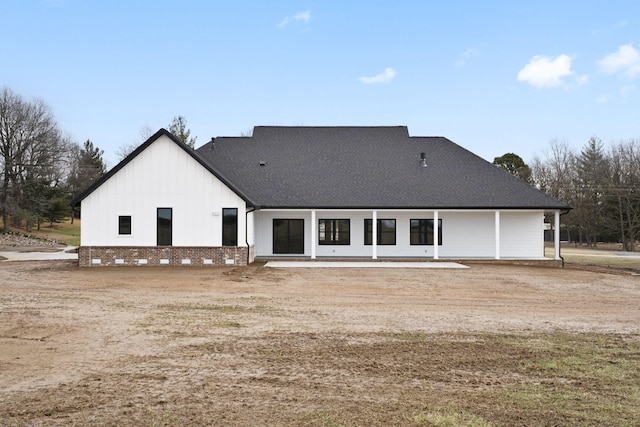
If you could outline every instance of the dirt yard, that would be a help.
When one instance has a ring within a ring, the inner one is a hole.
[[[604,404],[620,425],[633,425],[640,413],[637,365],[640,361],[640,276],[536,267],[474,265],[467,270],[413,269],[271,269],[258,265],[236,268],[176,268],[148,267],[80,269],[68,261],[0,262],[0,425],[428,425],[597,425],[608,416],[589,411]],[[593,357],[611,348],[602,369],[622,369],[605,383],[599,372],[575,378],[558,364],[541,372],[542,360],[570,360],[573,352]],[[570,412],[562,409],[567,403],[577,405]],[[528,398],[518,400],[525,389]]]

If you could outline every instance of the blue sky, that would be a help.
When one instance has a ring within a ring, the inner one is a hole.
[[[141,129],[167,127],[175,115],[183,115],[199,146],[214,136],[238,135],[257,125],[407,125],[412,136],[445,136],[488,160],[513,151],[528,161],[547,150],[551,139],[564,140],[578,150],[594,135],[608,143],[640,137],[640,4],[637,0],[473,1],[196,1],[0,0],[3,21],[0,37],[0,83],[28,99],[41,98],[51,106],[61,128],[80,143],[89,138],[105,152],[105,159],[113,167],[120,146],[142,143]]]

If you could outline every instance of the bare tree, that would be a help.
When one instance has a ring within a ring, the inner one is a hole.
[[[611,147],[609,155],[611,170],[611,181],[608,206],[611,218],[616,224],[616,228],[625,251],[635,251],[635,243],[640,237],[640,141],[630,140],[625,142],[621,142]]]
[[[575,202],[573,189],[575,181],[575,155],[566,141],[556,140],[552,140],[549,145],[549,150],[543,153],[543,158],[535,157],[531,165],[532,180],[535,186],[546,193],[555,198],[571,205]],[[575,216],[571,214],[564,217],[564,225],[571,240],[571,233],[575,236],[580,235],[580,224],[575,221]]]
[[[246,131],[241,131],[240,134],[241,137],[252,137],[253,133],[253,127],[250,127],[245,130]]]
[[[119,161],[122,161],[134,151],[143,143],[149,139],[154,133],[149,125],[145,124],[146,125],[142,126],[139,132],[139,142],[135,142],[128,144],[124,144],[120,145],[116,152]]]
[[[0,199],[4,231],[8,229],[9,217],[12,217],[16,226],[22,220],[26,221],[27,228],[31,227],[44,209],[46,202],[46,188],[58,186],[62,181],[59,172],[62,168],[65,144],[49,106],[39,99],[29,103],[6,87],[0,93],[0,161],[2,165],[2,180],[0,190]]]

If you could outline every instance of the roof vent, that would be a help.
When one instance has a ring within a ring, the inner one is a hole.
[[[426,153],[425,152],[421,152],[420,155],[420,165],[423,167],[427,167],[426,157]]]
[[[210,148],[212,151],[215,147],[215,139],[216,138],[212,137],[210,143]]]
[[[259,167],[260,165],[261,167],[266,165],[266,162],[264,161],[260,161],[259,163]]]

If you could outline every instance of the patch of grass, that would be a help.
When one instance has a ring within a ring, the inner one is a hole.
[[[418,424],[425,424],[429,426],[440,427],[490,427],[495,425],[479,417],[463,411],[458,411],[448,408],[440,408],[435,411],[429,410],[420,413],[412,417],[412,421]]]
[[[73,224],[71,224],[71,219],[67,218],[61,223],[57,223],[52,226],[46,223],[42,223],[39,231],[35,228],[28,233],[24,229],[12,228],[12,231],[29,236],[39,238],[54,240],[70,246],[80,246],[80,229],[81,221],[75,218]]]
[[[312,427],[340,427],[348,425],[346,422],[340,420],[334,416],[322,411],[315,411],[306,414],[299,418],[296,424],[298,425]]]
[[[602,267],[609,267],[631,269],[636,269],[640,270],[640,259],[636,257],[615,256],[594,256],[572,255],[563,255],[566,263],[570,263],[584,265],[590,265]]]
[[[635,337],[615,335],[551,333],[532,336],[488,335],[487,339],[505,346],[507,352],[509,347],[522,354],[519,365],[512,368],[520,380],[500,388],[496,388],[475,397],[485,401],[493,402],[497,410],[513,415],[520,413],[530,417],[532,413],[553,420],[555,424],[588,425],[634,425],[640,414],[640,344]]]
[[[179,419],[176,415],[166,411],[160,412],[152,408],[147,408],[146,412],[149,418],[149,426],[153,427],[160,426],[176,426],[182,424]]]

